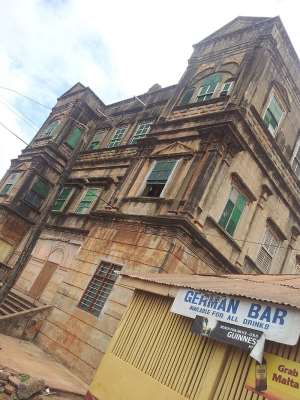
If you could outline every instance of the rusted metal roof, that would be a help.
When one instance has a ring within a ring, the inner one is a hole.
[[[123,276],[128,277],[134,280],[133,286],[141,288],[140,285],[136,285],[134,282],[144,281],[143,290],[147,290],[147,286],[157,285],[176,288],[188,288],[216,293],[225,295],[229,295],[248,298],[257,300],[264,301],[291,306],[300,309],[300,275],[238,275],[234,274],[218,275],[196,275],[166,274],[150,273],[146,274],[136,273],[122,273]]]

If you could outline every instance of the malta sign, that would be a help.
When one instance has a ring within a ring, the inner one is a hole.
[[[217,295],[213,293],[198,291],[190,289],[179,289],[175,299],[171,308],[171,312],[195,319],[196,315],[238,326],[255,330],[264,333],[264,337],[269,340],[290,345],[295,345],[298,341],[300,330],[300,312],[284,306],[238,298],[237,297]]]
[[[263,363],[259,364],[253,361],[252,362],[246,381],[245,387],[249,390],[264,396],[265,399],[276,400],[300,400],[300,363],[297,363],[272,354],[264,353],[263,359]]]

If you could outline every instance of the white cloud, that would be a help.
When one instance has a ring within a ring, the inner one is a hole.
[[[300,42],[298,36],[298,14],[293,0],[272,0],[244,2],[233,0],[209,2],[190,0],[185,2],[172,0],[154,0],[150,1],[134,0],[88,0],[15,0],[6,4],[1,10],[0,36],[0,86],[7,86],[29,95],[50,106],[54,105],[57,97],[79,80],[90,87],[104,102],[108,103],[144,92],[156,82],[164,86],[176,83],[183,73],[192,50],[192,45],[230,21],[238,15],[261,16],[274,16],[280,14],[298,54],[300,50]],[[22,144],[0,128],[0,135],[5,146],[0,146],[0,177],[9,165],[9,160],[19,155]],[[46,111],[23,101],[19,97],[0,89],[0,100],[4,98],[24,111],[40,125],[47,115]],[[0,121],[28,139],[33,136],[34,130],[26,126],[10,111],[1,104],[0,111]]]

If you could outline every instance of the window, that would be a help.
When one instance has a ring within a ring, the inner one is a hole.
[[[110,142],[108,145],[108,147],[116,147],[120,145],[123,137],[127,129],[127,126],[117,127]]]
[[[98,131],[97,131],[94,136],[88,148],[92,150],[96,150],[100,148],[101,142],[105,133],[105,130],[103,129]]]
[[[197,98],[196,102],[202,102],[206,100],[209,100],[213,95],[219,82],[220,82],[221,78],[220,74],[213,74],[201,81],[199,92]]]
[[[97,198],[99,193],[99,189],[95,188],[89,188],[91,189],[87,189],[81,199],[75,211],[75,213],[80,214],[87,214],[94,204]]]
[[[233,85],[233,81],[228,81],[230,82],[225,82],[223,85],[221,90],[219,94],[220,97],[226,96],[231,92]]]
[[[70,197],[73,191],[73,188],[69,187],[63,187],[60,192],[58,196],[53,205],[52,211],[62,211],[62,210],[66,204],[66,203]]]
[[[156,161],[152,170],[146,181],[146,186],[143,193],[143,196],[150,197],[160,197],[160,196],[177,161],[178,160],[169,159],[171,160],[164,160]]]
[[[233,235],[238,223],[240,219],[246,204],[246,197],[241,194],[237,189],[233,187],[226,205],[219,221],[220,226],[222,226],[225,230],[225,231],[231,235]]]
[[[59,120],[55,120],[49,124],[42,130],[41,134],[47,136],[54,136],[60,123],[60,121]]]
[[[26,202],[33,206],[33,207],[38,208],[40,207],[42,203],[46,198],[47,197],[50,190],[50,185],[46,182],[40,178],[38,178],[33,185],[28,193],[26,193],[25,198]]]
[[[118,272],[121,270],[121,266],[120,266],[105,262],[101,262],[83,295],[79,303],[78,307],[98,317],[99,316],[108,297],[112,290],[118,276]]]
[[[76,127],[77,128],[74,128],[67,138],[66,143],[71,149],[74,149],[77,145],[81,137],[82,131],[80,128]]]
[[[295,157],[293,161],[292,167],[294,171],[298,178],[299,180],[300,178],[300,146]]]
[[[149,131],[151,126],[152,122],[148,121],[149,122],[144,121],[144,122],[139,123],[135,132],[132,138],[130,143],[132,144],[136,144],[140,139],[145,138]]]
[[[192,88],[188,88],[190,89],[185,90],[185,92],[184,92],[181,100],[180,105],[185,105],[190,103],[192,96],[193,98],[194,90],[196,89]]]
[[[263,119],[266,126],[272,135],[275,136],[275,134],[284,114],[284,112],[282,108],[279,104],[277,100],[273,94],[270,100],[269,104],[265,112]]]
[[[0,195],[4,195],[10,193],[10,192],[17,181],[20,175],[20,173],[12,173],[14,174],[10,174],[8,178],[6,179],[5,183],[0,192]]]
[[[270,227],[267,227],[264,238],[263,243],[263,244],[260,249],[257,258],[257,263],[261,270],[266,273],[269,272],[271,266],[272,260],[274,257],[278,247],[279,247],[280,243],[280,242],[277,236],[272,230]]]

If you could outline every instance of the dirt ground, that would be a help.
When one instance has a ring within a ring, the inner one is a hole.
[[[42,379],[46,382],[46,385],[54,391],[68,393],[83,396],[87,393],[88,386],[65,367],[57,362],[49,355],[33,344],[22,340],[0,334],[0,366],[16,371],[19,373],[25,373],[35,378]],[[46,396],[48,400],[54,400],[54,396]]]

